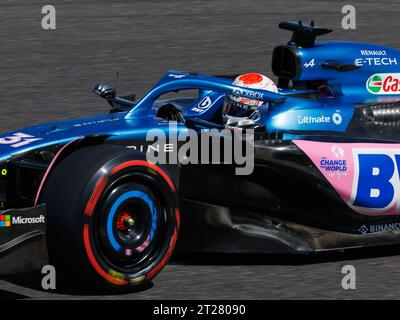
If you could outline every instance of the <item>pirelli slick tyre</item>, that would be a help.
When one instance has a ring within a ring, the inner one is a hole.
[[[171,255],[176,243],[179,227],[179,215],[176,189],[169,175],[162,167],[149,163],[143,154],[119,146],[109,145],[98,145],[77,150],[62,161],[47,178],[40,196],[40,202],[47,204],[48,215],[47,240],[50,261],[62,274],[77,281],[85,287],[118,291],[126,291],[148,283],[164,267]]]

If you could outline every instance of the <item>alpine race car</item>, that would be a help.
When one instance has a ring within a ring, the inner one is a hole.
[[[294,32],[289,43],[274,48],[271,67],[278,80],[278,93],[231,85],[233,76],[208,76],[198,73],[170,71],[140,100],[133,95],[120,97],[110,84],[99,84],[93,90],[111,105],[109,113],[81,119],[50,123],[0,135],[0,272],[5,273],[26,271],[50,262],[62,274],[86,286],[119,291],[134,288],[150,281],[164,267],[174,250],[197,252],[295,253],[302,254],[400,243],[400,56],[397,50],[372,44],[315,40],[332,31],[300,22],[282,22],[279,27]],[[221,110],[227,94],[263,101],[258,124],[238,132],[244,144],[252,146],[254,166],[250,174],[237,174],[238,163],[184,163],[180,161],[152,162],[148,156],[149,150],[166,153],[186,142],[171,137],[170,126],[174,125],[174,133],[222,130]],[[157,146],[147,138],[152,129],[165,134],[169,141]],[[250,143],[242,137],[251,129],[255,137]],[[191,94],[168,99],[173,92]]]

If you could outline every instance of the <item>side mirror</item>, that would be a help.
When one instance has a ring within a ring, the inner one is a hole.
[[[109,84],[105,83],[107,84],[97,84],[93,90],[93,92],[97,94],[104,99],[113,107],[113,102],[116,96],[116,90],[111,86],[113,85]]]

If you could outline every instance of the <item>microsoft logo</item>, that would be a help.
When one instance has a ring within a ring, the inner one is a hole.
[[[37,217],[26,217],[20,216],[2,215],[0,213],[0,228],[9,227],[19,225],[43,224],[45,223],[45,216],[41,215]]]
[[[0,215],[0,228],[3,227],[11,227],[11,216],[9,215]]]

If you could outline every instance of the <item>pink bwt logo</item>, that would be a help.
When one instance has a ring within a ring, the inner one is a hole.
[[[353,209],[361,214],[372,215],[400,215],[400,144],[353,143],[331,143],[296,140],[294,142],[311,160],[347,204]]]

